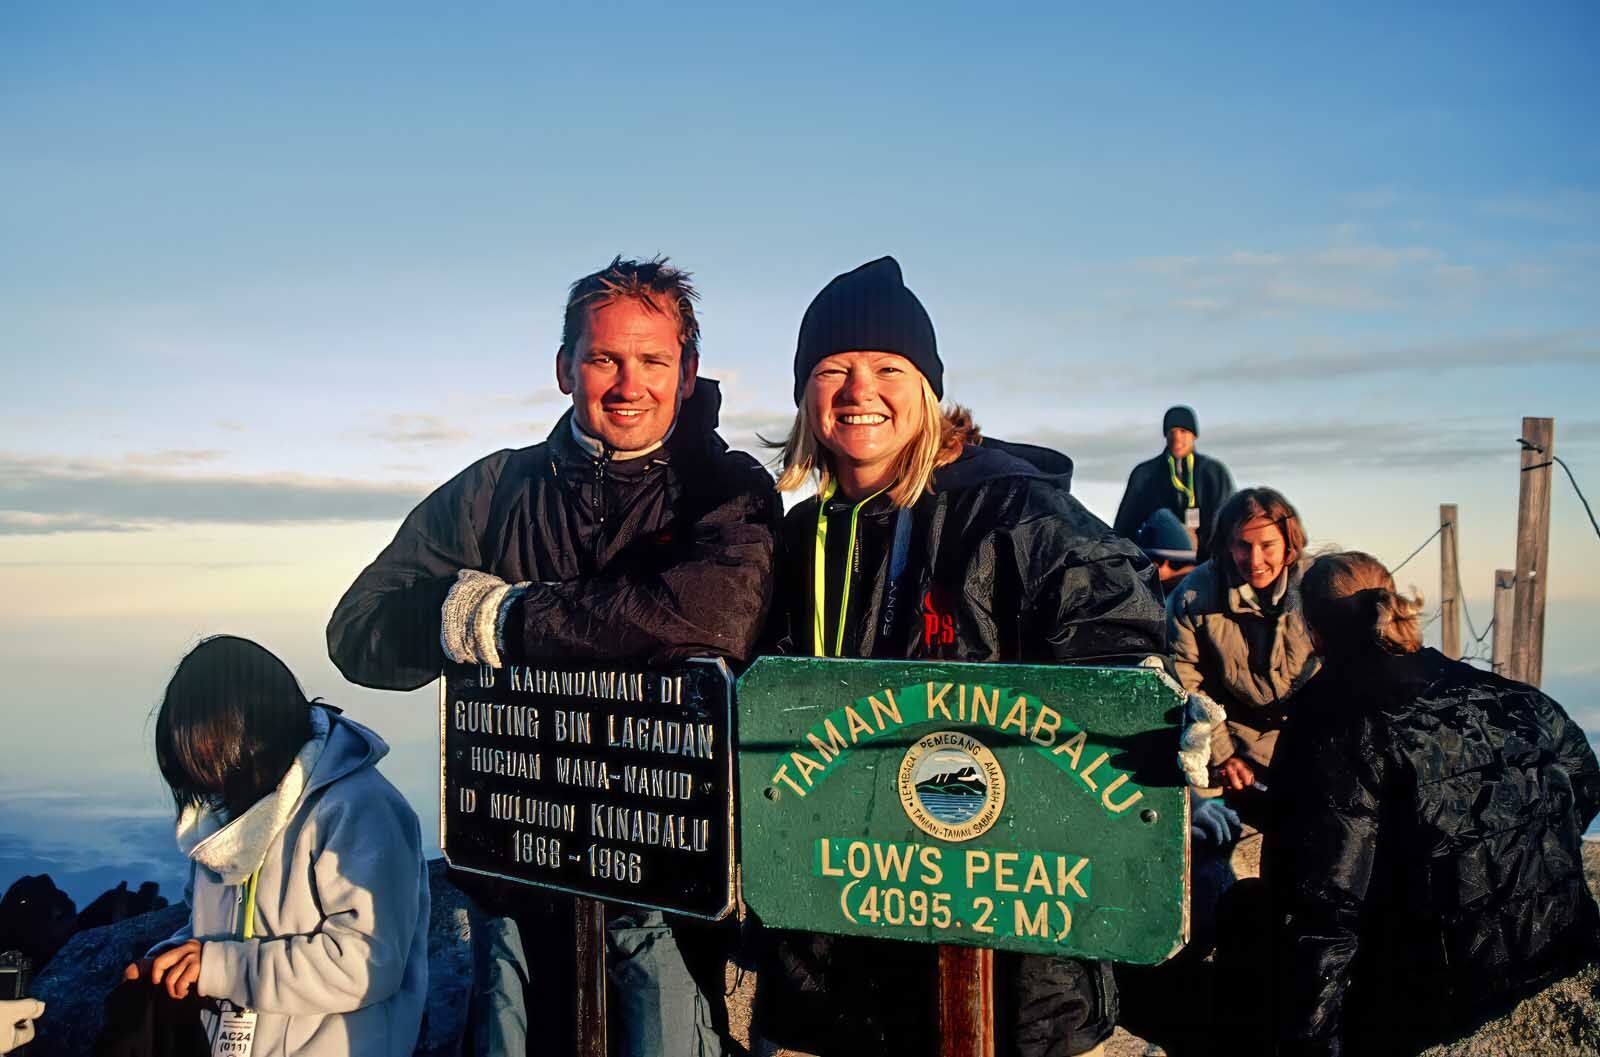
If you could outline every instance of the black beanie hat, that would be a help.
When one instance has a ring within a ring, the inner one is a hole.
[[[1162,426],[1162,436],[1167,436],[1171,429],[1176,427],[1185,429],[1192,433],[1198,435],[1197,416],[1192,408],[1179,404],[1168,409],[1164,416]]]
[[[819,362],[827,356],[850,351],[879,351],[895,353],[911,361],[928,381],[936,396],[943,398],[942,366],[931,319],[916,296],[905,287],[897,260],[887,255],[834,278],[813,300],[802,318],[794,365],[796,406],[800,404],[808,377]]]

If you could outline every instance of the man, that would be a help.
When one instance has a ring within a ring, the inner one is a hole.
[[[1192,408],[1180,405],[1167,409],[1161,427],[1167,442],[1166,451],[1136,466],[1131,473],[1112,528],[1118,534],[1130,539],[1156,509],[1170,509],[1195,538],[1198,562],[1206,562],[1210,553],[1210,537],[1217,511],[1236,489],[1226,465],[1193,450],[1198,433],[1197,416]]]
[[[555,364],[557,385],[573,402],[544,443],[488,455],[439,488],[408,516],[394,539],[346,592],[327,627],[330,656],[348,679],[375,688],[412,689],[436,678],[446,660],[497,665],[546,659],[647,663],[703,654],[748,661],[769,605],[775,533],[781,510],[770,476],[748,455],[731,451],[715,432],[720,396],[715,382],[698,377],[698,327],[688,275],[660,260],[617,260],[571,287]],[[712,1019],[722,1002],[720,980],[696,989],[672,930],[657,913],[623,911],[608,921],[609,968],[622,1004],[623,1054],[703,1054],[721,1050]],[[531,1024],[554,1052],[570,1052],[570,988],[549,984],[571,970],[570,900],[520,886],[513,892],[463,880],[485,902],[516,911],[518,927],[497,932],[509,952],[489,965],[496,974],[524,975],[519,948],[554,947],[532,972],[531,996],[551,996]],[[490,1052],[522,1054],[520,994],[500,995],[490,1025]]]

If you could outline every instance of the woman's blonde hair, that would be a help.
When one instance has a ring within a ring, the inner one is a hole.
[[[896,507],[910,507],[924,494],[930,491],[933,470],[956,460],[965,444],[978,442],[980,432],[967,409],[958,405],[942,407],[930,384],[923,378],[921,388],[921,428],[901,452],[894,468],[894,482],[887,491],[887,496]],[[834,479],[831,457],[818,438],[807,408],[807,402],[802,399],[788,437],[782,444],[782,471],[776,484],[779,491],[790,491],[801,487],[815,474],[819,493],[826,491]]]
[[[1405,596],[1397,592],[1393,578],[1380,561],[1365,552],[1347,551],[1322,555],[1315,560],[1302,578],[1301,595],[1306,617],[1329,654],[1355,654],[1373,648],[1396,654],[1417,652],[1423,644],[1418,616],[1424,604],[1420,595]]]

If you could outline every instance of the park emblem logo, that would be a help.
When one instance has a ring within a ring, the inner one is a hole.
[[[912,823],[925,833],[944,841],[959,842],[973,839],[988,831],[999,818],[1005,802],[1005,775],[995,755],[980,740],[958,731],[940,731],[922,737],[908,749],[898,770],[897,787],[902,807]]]

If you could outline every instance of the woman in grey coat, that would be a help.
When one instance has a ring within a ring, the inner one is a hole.
[[[398,791],[374,767],[388,747],[377,735],[326,706],[307,701],[290,671],[272,653],[245,639],[222,636],[205,640],[185,657],[170,682],[156,722],[157,761],[178,805],[178,843],[192,861],[188,891],[190,923],[124,973],[163,988],[175,1000],[191,991],[218,1001],[224,1028],[253,1034],[251,1045],[224,1051],[259,1057],[386,1057],[413,1052],[427,998],[428,885],[417,817]],[[205,1013],[206,1031],[216,1036],[219,1014]]]
[[[1268,488],[1250,488],[1234,494],[1218,513],[1211,558],[1197,567],[1168,598],[1169,641],[1179,679],[1192,697],[1180,761],[1192,785],[1239,791],[1250,789],[1271,761],[1273,749],[1291,698],[1316,672],[1318,667],[1302,612],[1299,583],[1306,534],[1295,509],[1280,493]]]

